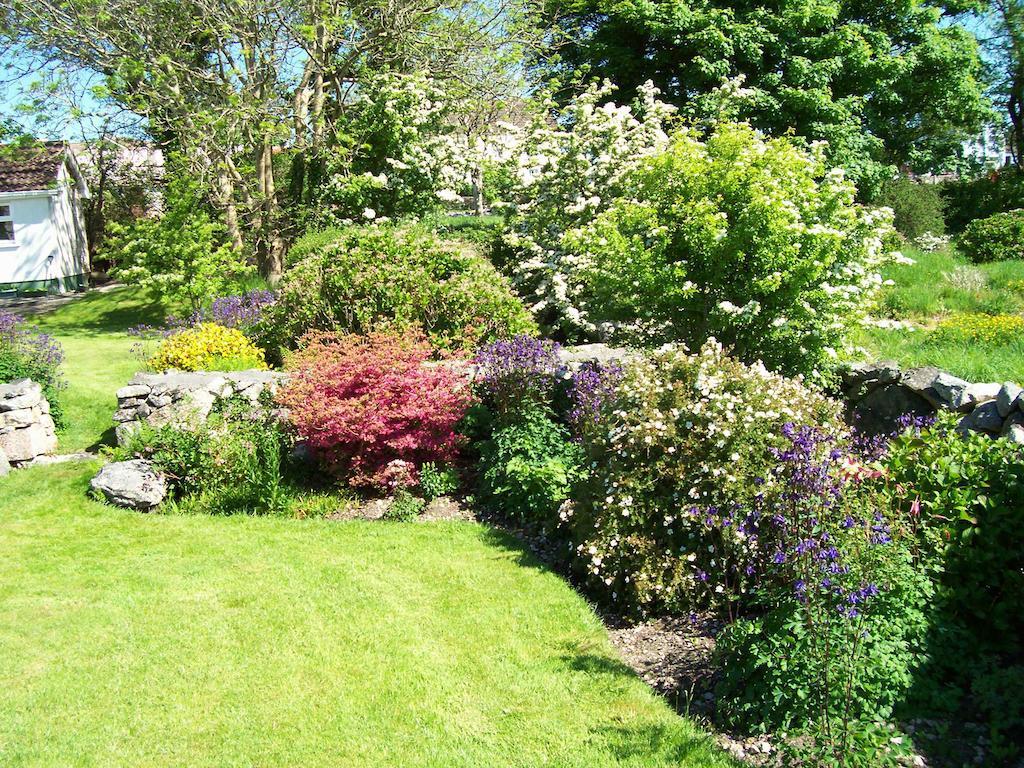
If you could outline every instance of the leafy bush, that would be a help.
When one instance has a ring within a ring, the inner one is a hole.
[[[972,221],[1015,209],[1024,208],[1024,175],[1015,168],[1006,168],[973,178],[966,178],[942,184],[942,194],[946,201],[946,219],[950,232],[961,233]]]
[[[167,424],[159,427],[144,426],[129,438],[119,457],[134,456],[149,459],[168,477],[173,497],[191,511],[214,513],[279,511],[284,499],[283,475],[286,439],[277,419],[266,406],[255,410],[247,398],[237,400],[220,401],[204,423]]]
[[[439,466],[433,462],[426,462],[419,468],[419,485],[424,498],[428,501],[455,493],[460,485],[458,472],[452,467]]]
[[[443,350],[469,350],[484,342],[522,332],[530,332],[534,327],[527,311],[492,265],[464,244],[448,243],[420,228],[373,227],[338,230],[336,238],[287,271],[281,284],[279,298],[271,313],[278,344],[288,346],[309,329],[359,333],[383,330],[401,332],[416,327],[424,332],[436,348]]]
[[[115,264],[112,274],[125,283],[149,287],[175,304],[183,304],[193,311],[201,309],[212,297],[231,293],[253,274],[254,268],[226,240],[226,231],[207,211],[194,184],[178,177],[172,177],[165,196],[165,210],[160,217],[139,219],[128,225],[111,223],[103,254]]]
[[[568,498],[570,489],[580,473],[582,456],[578,445],[571,440],[567,429],[553,420],[546,409],[528,404],[514,422],[499,426],[489,438],[480,445],[480,492],[483,503],[510,518],[549,527],[556,521],[559,507]]]
[[[894,213],[893,223],[896,230],[909,240],[916,240],[924,235],[941,236],[945,230],[944,215],[945,202],[940,185],[917,182],[902,175],[883,183],[879,194],[872,202],[876,205],[891,208]]]
[[[384,512],[384,519],[399,522],[408,522],[416,519],[425,506],[425,500],[412,495],[406,488],[401,488],[396,493]]]
[[[591,428],[583,432],[584,463],[592,469],[573,491],[573,504],[563,512],[564,527],[577,558],[577,567],[596,596],[626,613],[688,612],[696,607],[740,605],[761,571],[748,572],[750,543],[734,510],[750,507],[777,460],[772,452],[787,442],[780,431],[786,422],[823,424],[840,433],[839,405],[795,380],[772,374],[760,365],[747,366],[727,356],[720,345],[710,340],[695,356],[673,347],[626,365],[613,402],[597,410]]]
[[[50,405],[50,414],[58,428],[65,426],[61,405],[61,391],[66,386],[60,370],[64,354],[59,343],[49,335],[42,332],[17,315],[0,309],[0,383],[28,377],[39,384]]]
[[[983,263],[1024,258],[1024,209],[1017,209],[970,222],[956,240],[957,246],[967,259],[975,263]]]
[[[160,371],[174,369],[185,371],[224,371],[268,368],[262,352],[239,330],[205,322],[170,335],[162,342],[147,363],[152,370]]]
[[[289,417],[295,429],[331,470],[346,477],[351,484],[386,488],[392,485],[388,466],[396,462],[411,463],[410,481],[415,481],[414,471],[425,462],[444,462],[453,459],[460,441],[456,428],[473,399],[465,374],[452,364],[427,364],[434,352],[430,345],[414,334],[373,333],[363,336],[312,332],[301,339],[299,349],[287,361],[293,377],[278,395],[280,403],[289,409]]]
[[[879,473],[858,463],[837,440],[812,427],[784,427],[789,445],[774,452],[777,462],[750,506],[732,514],[744,523],[754,554],[744,567],[758,572],[749,601],[754,616],[732,624],[719,639],[717,651],[723,673],[719,687],[718,712],[730,725],[751,730],[820,727],[831,752],[846,750],[850,731],[861,723],[891,716],[895,706],[912,685],[927,628],[926,603],[931,594],[931,583],[915,561],[910,519],[889,512],[884,498],[863,483]]]
[[[539,127],[526,143],[524,177],[509,235],[514,281],[544,324],[571,339],[602,339],[641,344],[681,341],[695,348],[714,335],[748,363],[761,358],[774,370],[809,373],[828,369],[837,350],[846,345],[846,331],[866,313],[881,279],[876,271],[889,257],[882,241],[891,230],[887,214],[854,205],[854,188],[838,170],[827,171],[822,147],[807,151],[788,138],[768,139],[744,124],[722,124],[704,141],[685,128],[667,136],[664,129],[665,107],[645,91],[640,119],[623,107],[597,104],[603,92],[588,92],[564,115],[570,127]]]

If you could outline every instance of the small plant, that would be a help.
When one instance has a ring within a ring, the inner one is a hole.
[[[450,365],[427,365],[435,351],[423,338],[414,334],[372,333],[367,336],[312,333],[303,338],[300,348],[287,361],[293,377],[277,397],[288,410],[293,427],[331,470],[345,477],[352,485],[388,488],[394,485],[391,468],[395,461],[410,465],[409,482],[414,482],[416,468],[427,462],[446,462],[454,458],[461,440],[456,428],[473,399],[465,373]]]
[[[514,420],[517,414],[529,411],[532,407],[543,406],[550,401],[556,382],[556,376],[559,366],[559,345],[553,342],[519,334],[511,339],[494,341],[480,350],[474,360],[478,367],[475,386],[483,401],[487,403],[500,420]]]
[[[1019,209],[976,220],[969,223],[957,239],[957,245],[966,258],[974,263],[983,263],[1024,258],[1024,209]]]
[[[267,368],[263,353],[239,330],[212,323],[203,322],[193,327],[182,330],[169,336],[161,342],[156,352],[147,362],[148,367],[157,371],[173,369],[185,371],[224,371]]]
[[[979,268],[960,265],[956,267],[950,272],[943,272],[943,277],[948,284],[958,290],[977,293],[985,289],[988,284],[988,279],[985,273]]]
[[[554,527],[559,507],[569,496],[570,488],[581,472],[582,453],[578,445],[571,441],[568,430],[553,420],[545,409],[528,405],[513,423],[497,428],[492,436],[480,445],[480,495],[485,504],[511,518],[542,526]]]
[[[453,467],[439,465],[434,462],[426,462],[419,469],[419,486],[425,499],[428,501],[453,494],[459,489],[459,474]]]
[[[416,496],[403,487],[396,492],[385,510],[383,517],[387,520],[399,522],[408,522],[416,519],[420,514],[425,506],[425,500]]]
[[[0,309],[0,384],[22,378],[30,378],[41,386],[44,394],[50,405],[50,414],[58,428],[64,426],[63,412],[61,406],[61,392],[66,386],[61,373],[63,354],[60,344],[50,336],[31,325],[18,315]]]
[[[951,317],[941,322],[932,335],[932,340],[937,343],[950,341],[959,342],[1002,343],[1019,339],[1024,330],[1024,316],[1003,314],[999,315],[992,315],[973,313],[963,313]]]

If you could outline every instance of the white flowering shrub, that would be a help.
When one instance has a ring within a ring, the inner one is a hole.
[[[845,343],[846,331],[867,312],[882,281],[878,269],[891,257],[883,243],[891,229],[891,212],[867,210],[854,204],[855,190],[839,170],[827,171],[821,144],[807,150],[788,139],[770,139],[744,124],[722,123],[705,140],[685,128],[665,132],[670,109],[656,100],[654,89],[645,90],[638,114],[626,107],[598,103],[607,91],[591,90],[567,111],[558,127],[540,127],[524,142],[518,207],[507,242],[516,251],[511,270],[516,283],[541,321],[572,339],[597,339],[640,344],[681,341],[695,348],[714,335],[746,362],[762,360],[774,371],[810,374],[827,370]]]
[[[583,446],[590,469],[559,514],[576,564],[592,591],[623,611],[643,614],[730,605],[740,600],[758,574],[747,574],[739,565],[751,562],[751,531],[738,510],[750,507],[754,495],[771,492],[772,468],[778,461],[772,450],[786,446],[783,428],[786,424],[814,424],[840,435],[840,405],[799,381],[769,372],[762,364],[746,365],[728,356],[720,344],[710,339],[694,356],[677,347],[667,347],[628,366],[619,385],[614,403],[584,435]]]
[[[453,106],[439,82],[422,73],[405,74],[380,72],[361,80],[358,92],[346,107],[344,123],[337,143],[327,159],[326,178],[311,209],[311,222],[319,226],[366,222],[410,215],[420,215],[443,205],[460,201],[476,156],[475,149],[455,133],[449,117]]]

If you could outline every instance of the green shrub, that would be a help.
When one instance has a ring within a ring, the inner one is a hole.
[[[416,519],[423,510],[426,502],[421,498],[416,497],[405,488],[399,488],[385,510],[384,519],[397,522],[408,522]]]
[[[148,459],[168,477],[172,498],[189,510],[218,514],[238,511],[253,512],[276,512],[282,508],[284,497],[284,470],[286,437],[266,403],[256,408],[244,397],[221,402],[204,423],[169,424],[157,427],[144,426],[131,436],[125,446],[114,454],[118,457],[134,456]]]
[[[981,218],[986,218],[995,214],[1024,207],[1024,174],[1014,168],[1007,168],[971,179],[963,179],[942,184],[942,194],[946,201],[946,221],[950,232],[961,233],[971,221]]]
[[[994,739],[1008,748],[1024,749],[1018,722],[1021,712],[1001,702],[996,689],[1014,690],[1011,682],[1019,677],[1024,651],[1024,532],[1020,517],[1024,506],[1024,448],[1007,440],[996,440],[975,432],[960,436],[955,430],[956,416],[944,416],[931,428],[918,435],[908,434],[893,442],[885,461],[894,506],[916,519],[921,557],[935,575],[938,587],[930,618],[932,626],[928,652],[930,663],[921,673],[914,699],[915,706],[942,712],[972,703],[964,694],[974,691],[973,704],[990,722]]]
[[[500,427],[479,446],[480,459],[479,470],[480,495],[486,505],[508,517],[541,526],[550,526],[556,521],[559,507],[568,497],[571,486],[581,471],[581,456],[578,445],[571,441],[567,429],[554,421],[546,409],[534,406],[521,413],[517,422]]]
[[[428,501],[455,493],[460,485],[458,472],[452,467],[440,466],[434,462],[426,462],[419,468],[419,486],[424,497]]]
[[[984,263],[1024,258],[1024,209],[1019,209],[972,221],[957,238],[956,244],[965,257],[973,263]]]
[[[415,327],[424,331],[434,347],[444,350],[469,350],[488,340],[535,329],[531,318],[505,281],[484,258],[466,244],[446,242],[422,228],[380,226],[334,230],[332,239],[321,233],[311,236],[315,246],[302,239],[296,247],[311,254],[286,272],[280,286],[278,302],[267,312],[278,344],[289,348],[308,329],[361,333],[382,330],[402,331]]]
[[[902,175],[884,183],[877,198],[873,201],[873,205],[889,207],[894,211],[894,225],[897,231],[910,240],[914,240],[926,234],[941,235],[945,231],[944,212],[945,201],[939,185],[916,182]]]
[[[190,311],[198,311],[214,298],[239,291],[251,280],[255,271],[243,254],[235,250],[227,240],[227,233],[204,205],[196,184],[182,177],[175,176],[168,185],[164,212],[160,217],[140,219],[130,224],[110,224],[103,255],[114,263],[113,275],[127,284],[151,288],[174,304],[186,305]]]

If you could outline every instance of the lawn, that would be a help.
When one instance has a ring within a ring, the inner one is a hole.
[[[116,407],[115,391],[125,384],[141,366],[141,361],[130,352],[137,340],[127,334],[127,328],[144,323],[157,324],[163,320],[165,311],[157,301],[143,292],[127,289],[117,289],[107,293],[91,293],[51,312],[32,317],[32,321],[57,338],[63,347],[66,357],[65,372],[68,385],[63,398],[67,427],[59,436],[59,451],[66,453],[96,448],[101,441],[112,442],[112,415]]]
[[[973,266],[952,250],[929,253],[908,248],[907,253],[914,261],[914,265],[892,265],[883,276],[895,283],[884,290],[879,314],[888,318],[910,321],[916,326],[913,330],[866,328],[858,333],[855,343],[867,350],[871,359],[893,359],[907,367],[933,365],[972,381],[1024,381],[1024,337],[1020,334],[1010,334],[1000,340],[981,342],[971,339],[953,340],[936,336],[932,331],[939,323],[958,314],[1019,315],[1024,309],[1024,261],[1011,261]]]
[[[598,617],[578,594],[508,537],[478,523],[367,523],[274,517],[144,514],[119,510],[86,498],[87,484],[99,461],[16,470],[0,484],[0,766],[580,766],[724,766],[732,764],[692,722],[678,716],[619,660]],[[109,428],[115,392],[137,367],[124,328],[158,313],[146,299],[130,292],[94,295],[38,319],[65,344],[69,430],[60,437],[64,452],[94,445]]]

